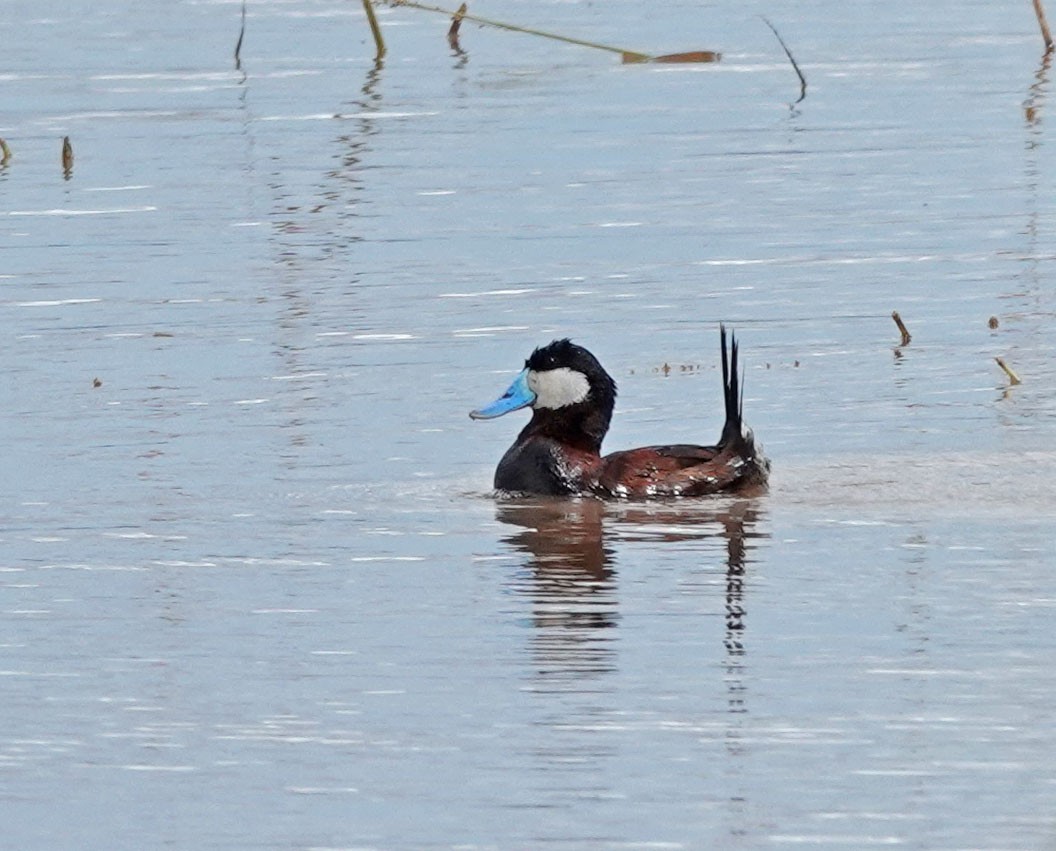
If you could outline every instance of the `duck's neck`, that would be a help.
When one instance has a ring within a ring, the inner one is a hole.
[[[519,443],[534,437],[543,437],[588,453],[599,455],[604,437],[608,430],[613,410],[579,405],[574,405],[556,409],[535,409],[532,418],[518,438]]]

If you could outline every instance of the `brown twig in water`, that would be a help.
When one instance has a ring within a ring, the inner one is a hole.
[[[1018,376],[1004,361],[1001,357],[995,357],[995,360],[999,367],[1005,372],[1009,379],[1011,385],[1017,385],[1021,384],[1021,380]]]
[[[774,34],[787,56],[800,81],[801,87],[801,92],[799,97],[792,105],[798,104],[805,98],[806,94],[807,84],[806,80],[790,50],[777,30],[767,17],[760,15],[762,19]]]
[[[720,61],[721,57],[721,53],[713,51],[689,51],[687,52],[651,57],[648,61],[656,63],[711,63]],[[641,60],[634,59],[632,55],[629,59],[626,55],[622,61],[626,64],[630,64]]]
[[[897,311],[892,311],[892,318],[897,326],[901,334],[901,345],[904,346],[908,345],[911,341],[911,336],[900,315]]]
[[[384,57],[386,50],[384,42],[378,22],[372,5],[371,0],[362,0],[364,8],[375,42],[377,51],[375,59],[379,61]]]
[[[1039,24],[1045,45],[1047,54],[1054,49],[1054,44],[1052,36],[1048,26],[1043,6],[1041,0],[1033,0],[1033,5]]]
[[[457,45],[459,31],[461,23],[468,10],[467,3],[462,3],[452,18],[452,22],[447,35],[449,41],[453,47]]]
[[[234,53],[235,64],[236,70],[241,70],[240,52],[244,37],[246,22],[246,0],[242,0],[241,13],[241,26]]]
[[[72,173],[74,161],[74,156],[71,142],[69,136],[65,136],[63,140],[61,159],[64,176],[68,179]]]

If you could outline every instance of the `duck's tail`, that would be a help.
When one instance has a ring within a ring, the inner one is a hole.
[[[765,484],[769,471],[769,462],[756,445],[753,434],[743,421],[743,395],[738,357],[738,343],[731,331],[728,345],[726,327],[720,323],[725,421],[718,447],[723,453],[728,452],[741,459],[745,466],[741,471],[745,478],[760,484]]]
[[[724,324],[720,324],[720,335],[725,415],[725,421],[719,445],[725,447],[744,438],[743,409],[743,399],[740,388],[738,356],[738,344],[735,337],[731,332],[727,343],[727,332]]]

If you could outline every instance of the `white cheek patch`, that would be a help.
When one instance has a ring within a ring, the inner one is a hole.
[[[584,401],[589,394],[590,387],[587,377],[582,373],[566,367],[543,371],[530,371],[527,377],[528,386],[537,395],[533,408],[557,409]]]

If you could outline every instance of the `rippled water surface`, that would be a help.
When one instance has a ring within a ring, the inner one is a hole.
[[[459,51],[446,44],[444,17],[404,7],[378,9],[389,52],[378,65],[358,2],[252,0],[237,70],[238,2],[92,3],[5,3],[0,131],[14,155],[0,170],[0,442],[0,819],[11,848],[833,848],[1056,849],[1056,554],[1056,409],[1052,78],[1029,3],[850,4],[819,0],[767,8],[734,3],[506,2],[470,12],[640,51],[722,50],[718,65],[621,65],[613,54],[464,24]],[[721,428],[717,322],[732,324],[743,343],[747,416],[774,463],[768,496],[647,505],[493,498],[491,472],[524,418],[472,423],[466,412],[498,395],[533,347],[567,334],[595,352],[621,385],[610,449],[664,441],[713,442]],[[759,13],[778,27],[809,81],[803,102],[794,71]],[[914,337],[902,347],[890,311],[900,311]],[[64,177],[59,150],[68,134],[76,160]],[[996,356],[1024,379],[1011,388]]]

